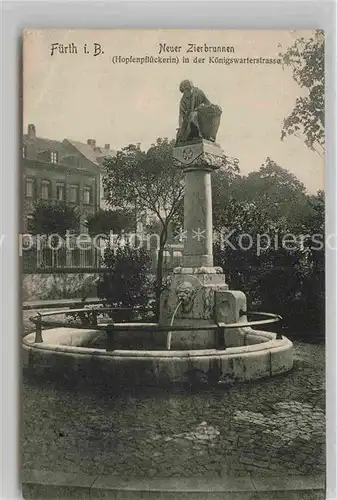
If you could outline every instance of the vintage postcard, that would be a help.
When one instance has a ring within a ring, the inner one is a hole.
[[[325,499],[325,276],[324,109],[324,33],[317,30],[83,30],[35,29],[23,31],[23,124],[21,150],[22,179],[20,252],[22,263],[22,385],[21,459],[24,498],[103,498],[219,499]]]

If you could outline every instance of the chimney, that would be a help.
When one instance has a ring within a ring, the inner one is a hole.
[[[34,124],[29,124],[28,127],[28,137],[31,139],[36,139],[36,129]]]
[[[105,146],[105,150],[106,149],[110,150],[110,144],[105,144],[104,148]]]
[[[93,147],[95,147],[96,143],[96,140],[94,139],[88,139],[87,142],[87,144]]]

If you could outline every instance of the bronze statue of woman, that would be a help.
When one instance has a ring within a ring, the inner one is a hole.
[[[179,110],[179,128],[177,133],[176,144],[187,142],[199,138],[204,138],[214,142],[220,121],[221,109],[217,106],[212,105],[202,90],[194,86],[190,80],[185,80],[180,83],[179,89],[182,93]],[[203,124],[200,123],[200,113],[203,117]],[[214,123],[214,117],[217,118]]]

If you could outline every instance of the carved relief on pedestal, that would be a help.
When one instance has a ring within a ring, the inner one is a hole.
[[[176,291],[177,299],[181,304],[181,310],[184,314],[189,313],[192,309],[195,297],[196,297],[197,290],[196,289],[190,282],[185,281],[181,283],[177,287]]]
[[[213,169],[217,169],[225,165],[226,158],[221,148],[217,145],[204,140],[198,140],[185,145],[181,145],[175,148],[173,152],[173,158],[174,164],[178,167],[186,169],[190,167],[194,167],[213,170]]]

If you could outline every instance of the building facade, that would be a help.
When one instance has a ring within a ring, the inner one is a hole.
[[[105,144],[104,147],[98,146],[97,147],[95,139],[87,139],[87,144],[69,139],[65,139],[62,144],[70,152],[76,153],[85,161],[97,167],[99,172],[99,207],[105,211],[109,208],[106,202],[106,192],[103,185],[104,168],[103,164],[105,158],[114,157],[117,153],[110,148],[110,144]]]
[[[97,146],[95,139],[89,139],[84,143],[70,139],[59,141],[38,137],[36,133],[36,126],[29,124],[27,134],[23,134],[22,149],[23,182],[22,233],[29,233],[29,220],[33,215],[35,201],[64,201],[78,208],[80,215],[80,225],[77,232],[87,232],[86,221],[89,215],[93,215],[100,209],[106,210],[112,208],[106,204],[106,193],[103,186],[104,168],[103,164],[106,157],[114,157],[117,153],[107,144],[102,147]],[[38,255],[34,255],[34,267],[92,267],[97,265],[95,253],[87,251],[69,252],[63,258],[60,251],[45,255],[44,250]],[[178,265],[181,249],[178,245],[172,245],[170,238],[164,256],[164,268],[170,269]],[[145,227],[151,224],[151,218],[149,214],[138,219],[135,229],[139,235],[146,233]],[[157,257],[157,248],[152,245],[149,249],[152,255],[153,263],[153,270],[155,270]],[[155,224],[150,232],[156,232]]]
[[[29,124],[27,132],[23,137],[22,147],[23,183],[23,225],[23,231],[27,233],[29,220],[32,216],[35,202],[40,200],[51,201],[64,201],[77,207],[80,213],[80,224],[79,231],[85,231],[85,222],[88,216],[95,213],[104,203],[104,194],[102,186],[102,165],[104,157],[115,153],[110,150],[110,146],[103,148],[97,148],[94,139],[88,139],[87,144],[67,139],[60,141],[37,137],[35,125]]]

